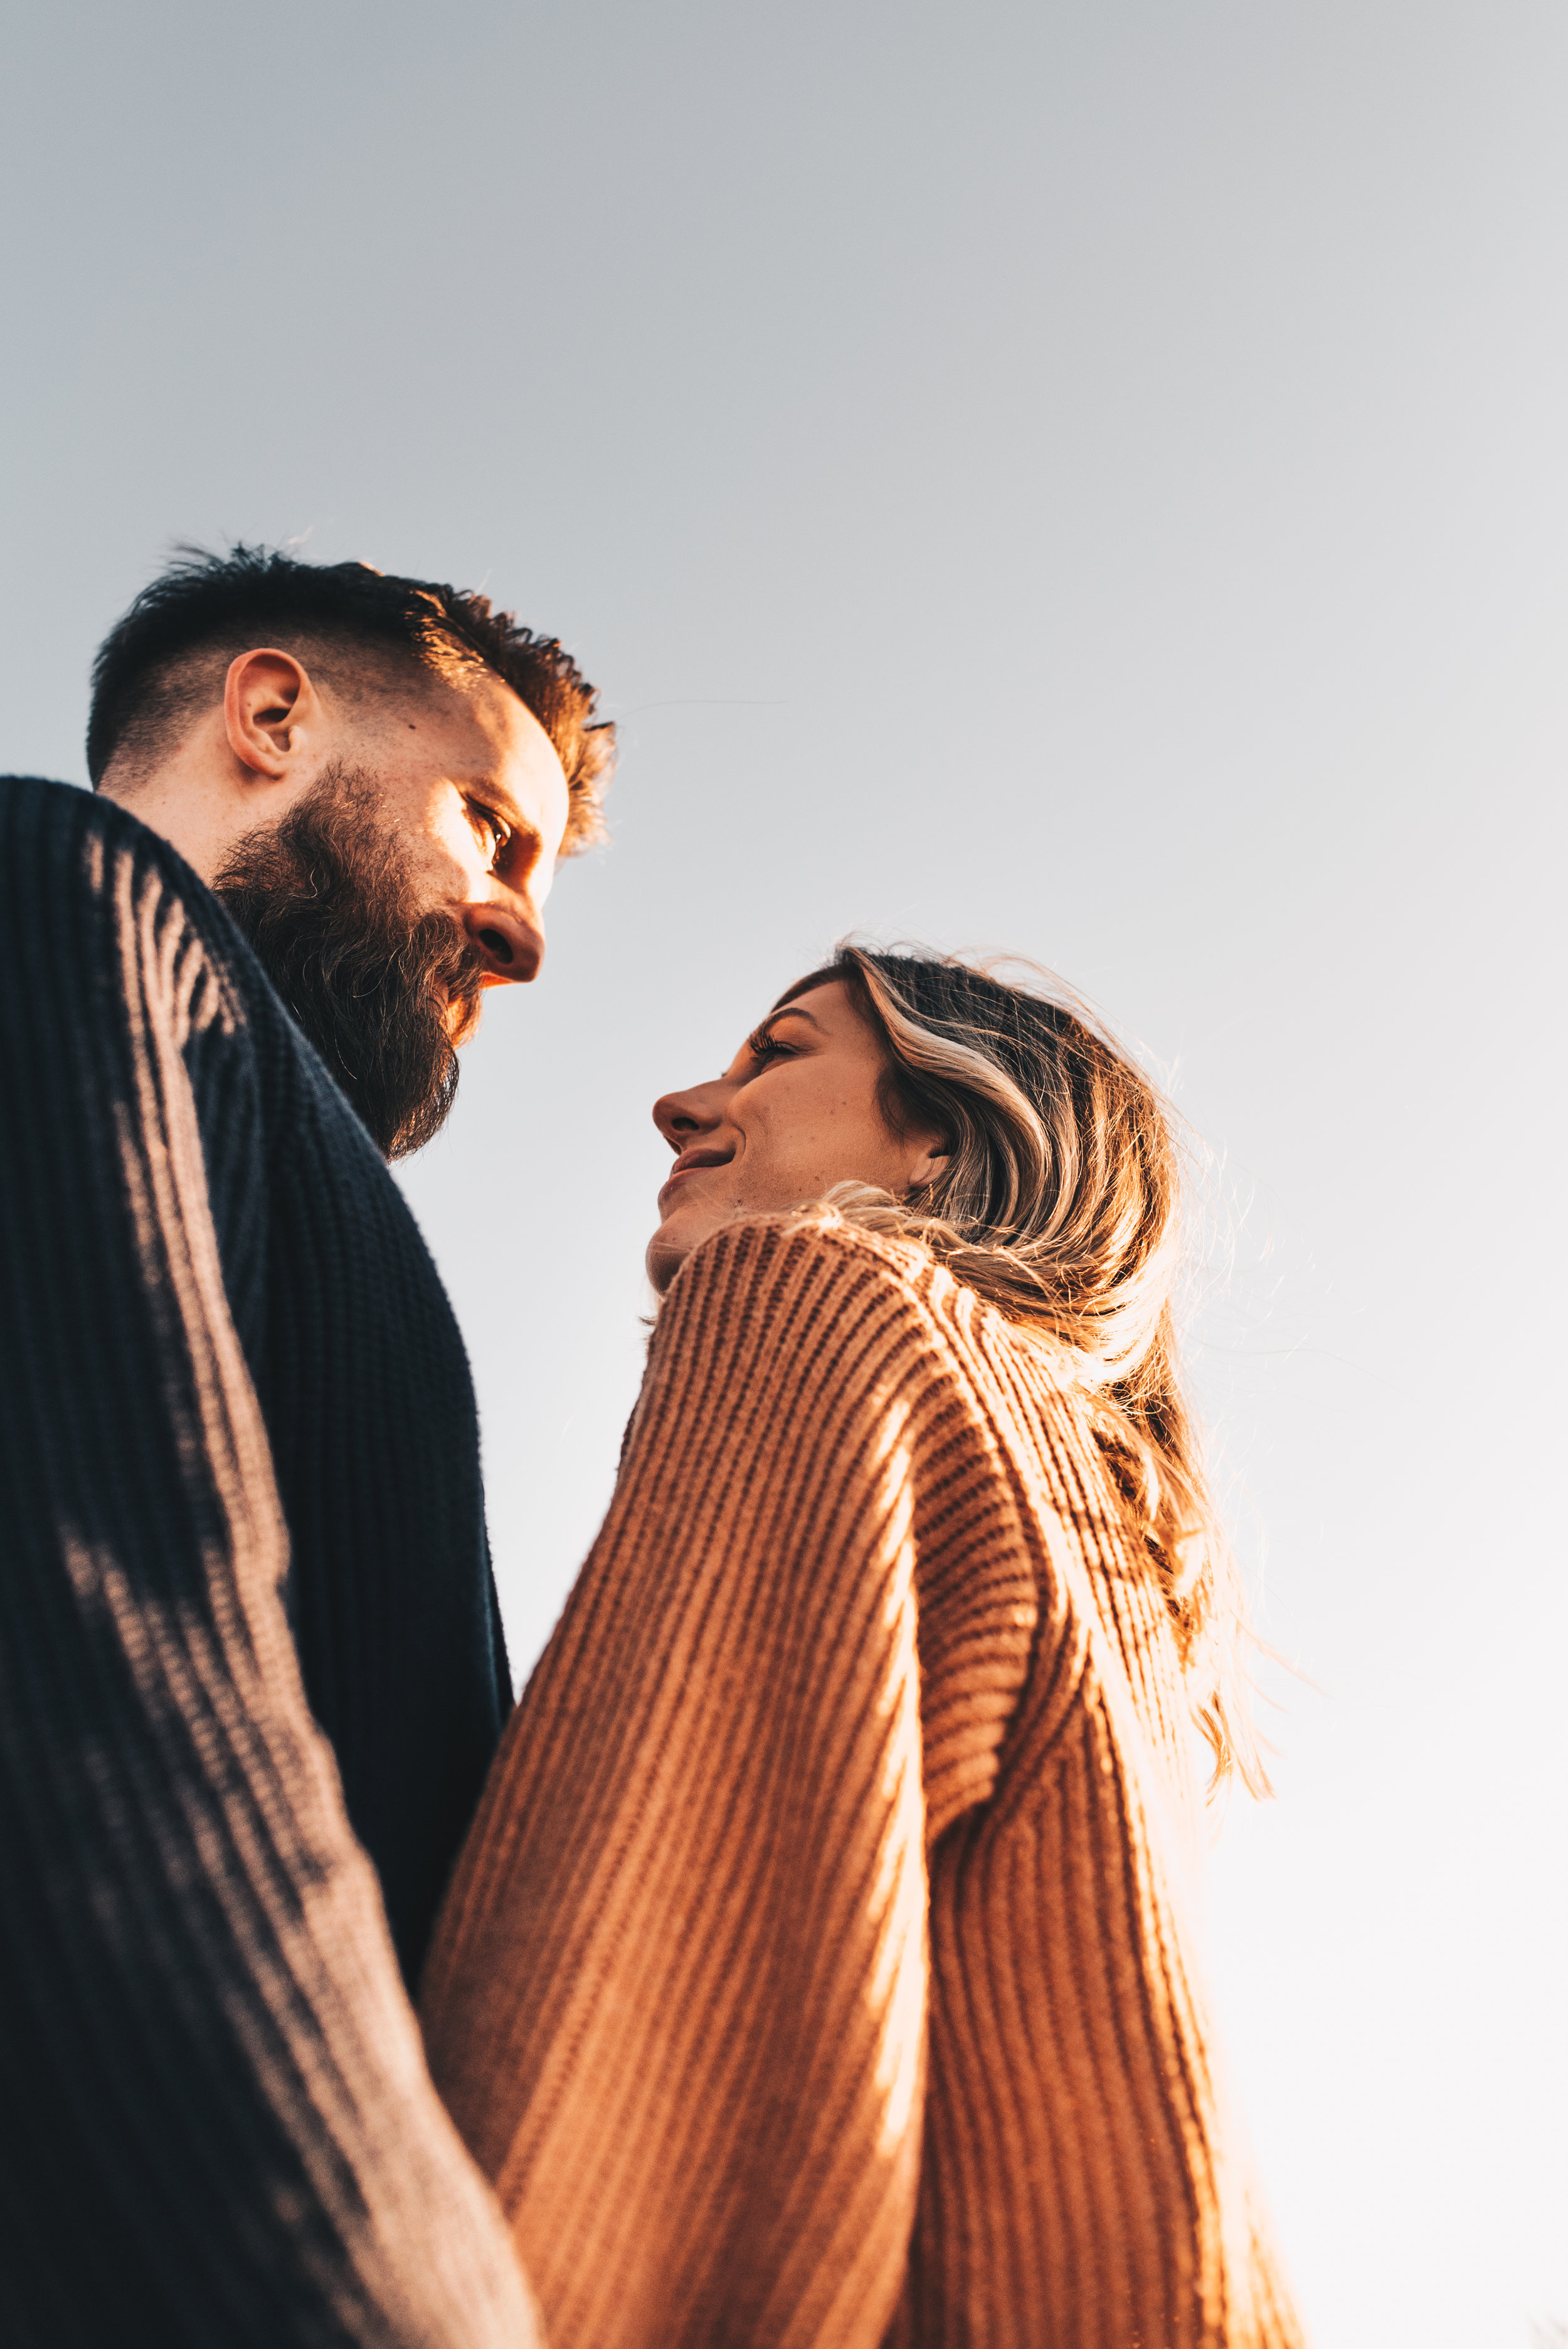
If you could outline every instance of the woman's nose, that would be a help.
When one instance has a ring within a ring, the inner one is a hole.
[[[661,1134],[677,1151],[696,1133],[717,1123],[717,1109],[704,1102],[703,1097],[708,1088],[696,1088],[689,1092],[663,1096],[654,1103],[653,1119]]]

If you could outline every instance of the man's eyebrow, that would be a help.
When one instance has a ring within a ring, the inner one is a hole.
[[[506,825],[511,835],[542,843],[543,836],[535,822],[522,811],[511,791],[495,779],[487,776],[473,778],[462,788],[466,796],[487,805]]]
[[[487,778],[477,781],[473,787],[478,794],[490,801],[514,831],[537,831],[531,820],[525,815],[511,791],[503,784]]]

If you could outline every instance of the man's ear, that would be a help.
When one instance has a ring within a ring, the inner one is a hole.
[[[232,662],[226,676],[223,708],[228,741],[236,760],[259,778],[284,781],[297,770],[309,739],[318,733],[322,720],[321,703],[306,670],[295,657],[274,647],[246,651]],[[311,741],[308,748],[318,750],[320,744]]]

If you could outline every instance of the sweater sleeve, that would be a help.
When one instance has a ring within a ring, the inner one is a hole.
[[[936,1742],[944,1818],[983,1795],[1026,1663],[1033,1619],[1026,1573],[987,1610],[941,1569],[981,1537],[956,1480],[940,1472],[968,1438],[931,1318],[882,1250],[854,1235],[767,1221],[732,1227],[696,1252],[665,1300],[610,1516],[506,1739],[449,1897],[424,1985],[427,2039],[438,2083],[500,2193],[556,2349],[644,2349],[720,2340],[875,2349],[899,2294],[914,2205],[921,2137],[926,1988],[925,1743]],[[934,1683],[920,1669],[928,1639],[941,1661]]]
[[[234,1329],[224,1271],[245,1290],[262,1171],[254,1071],[241,1009],[162,843],[102,803],[24,787],[0,803],[0,1464],[5,1495],[0,1595],[0,1844],[6,1895],[0,1919],[0,2332],[22,2349],[94,2349],[106,2340],[156,2340],[166,2349],[277,2349],[277,2344],[517,2349],[535,2338],[528,2298],[497,2214],[428,2084],[370,1868],[348,1829],[334,1762],[306,1708],[280,1594],[288,1557],[265,1435]]]

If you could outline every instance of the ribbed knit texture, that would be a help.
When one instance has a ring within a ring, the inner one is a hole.
[[[386,1879],[410,1964],[415,1963],[501,1715],[470,1392],[460,1342],[428,1255],[377,1153],[211,895],[167,845],[111,803],[56,784],[0,781],[0,2337],[9,2349],[516,2349],[534,2337],[527,2296],[493,2204],[431,2089],[372,1866],[352,1834],[343,1792]],[[343,1771],[308,1707],[299,1661]]]
[[[1119,1517],[1079,1396],[995,1314],[923,1255],[827,1218],[737,1224],[694,1252],[665,1299],[609,1517],[505,1738],[434,1940],[421,2004],[433,2075],[503,2203],[555,2349],[920,2344],[922,2349],[1283,2349],[1301,2337],[1259,2234],[1243,2154],[1222,2104],[1181,1909],[1199,1826],[1181,1673],[1166,1606]]]

